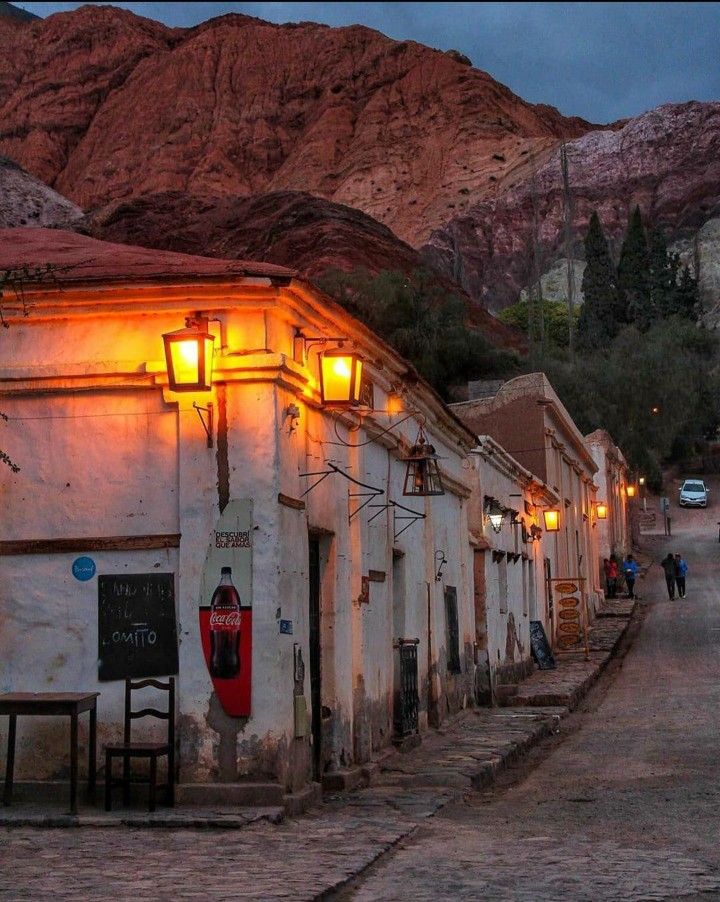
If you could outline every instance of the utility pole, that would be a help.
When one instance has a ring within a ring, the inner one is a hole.
[[[545,338],[543,301],[542,293],[540,253],[538,235],[538,208],[537,169],[533,166],[530,179],[530,193],[532,213],[532,229],[531,240],[532,262],[532,284],[529,291],[529,307],[530,315],[529,332],[532,346],[536,328],[541,358],[544,354]]]
[[[573,320],[574,302],[574,262],[572,256],[572,222],[573,218],[572,199],[569,180],[567,148],[563,141],[560,151],[561,170],[563,183],[565,252],[567,268],[567,294],[568,316],[568,348],[571,361],[574,360],[574,324]]]

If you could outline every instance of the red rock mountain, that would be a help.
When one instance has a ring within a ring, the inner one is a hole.
[[[567,144],[569,179],[572,190],[576,256],[582,256],[580,238],[585,233],[592,211],[596,210],[610,239],[619,242],[635,204],[639,205],[647,223],[660,227],[669,238],[692,236],[707,220],[720,215],[720,103],[690,103],[665,105],[628,121],[620,130],[595,130]],[[535,179],[525,179],[496,198],[489,199],[451,220],[447,226],[434,232],[422,252],[426,260],[459,280],[469,294],[493,312],[515,301],[521,288],[531,283],[533,223],[536,219],[542,273],[561,252],[564,212],[559,153],[555,152],[549,161],[540,168]]]
[[[141,245],[191,254],[266,262],[287,266],[310,280],[337,266],[347,270],[362,266],[374,272],[384,269],[399,270],[409,275],[425,264],[418,251],[399,239],[390,229],[358,210],[301,192],[284,191],[244,197],[199,197],[179,192],[153,194],[109,205],[89,216],[83,226],[95,237],[122,244]],[[472,313],[470,320],[493,344],[519,349],[525,348],[524,336],[481,309],[473,307],[469,297],[450,279],[438,273],[437,280],[444,291],[465,298]]]
[[[390,227],[403,239],[416,247],[452,216],[518,181],[529,166],[543,163],[561,140],[577,137],[592,127],[582,120],[565,118],[551,107],[527,103],[454,52],[443,53],[412,42],[397,42],[365,27],[332,28],[310,23],[280,26],[239,15],[224,16],[192,29],[171,29],[115,7],[89,6],[16,27],[0,19],[0,151],[85,209],[156,192],[181,191],[193,194],[247,195],[282,190],[302,190],[362,210]]]

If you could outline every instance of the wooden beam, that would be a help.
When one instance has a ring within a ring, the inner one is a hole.
[[[146,550],[179,547],[181,534],[161,534],[159,535],[95,537],[52,539],[36,539],[12,541],[0,541],[0,556],[36,554],[53,554],[57,553]]]
[[[306,503],[302,500],[293,498],[282,493],[278,493],[278,502],[282,505],[297,510],[306,510]]]

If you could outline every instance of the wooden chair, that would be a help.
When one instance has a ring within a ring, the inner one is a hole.
[[[175,766],[175,678],[170,676],[168,683],[153,679],[144,679],[134,682],[130,679],[125,680],[124,739],[122,743],[105,746],[105,809],[110,812],[112,786],[123,785],[123,805],[130,805],[130,758],[150,758],[149,793],[149,811],[155,811],[157,768],[157,759],[167,756],[167,765],[168,777],[166,787],[167,805],[174,806]],[[131,742],[131,720],[149,716],[166,720],[168,724],[167,741],[158,743],[150,742]],[[132,711],[132,692],[147,687],[152,687],[169,692],[167,712],[151,708],[145,708],[136,711]],[[112,762],[114,757],[123,757],[123,775],[121,779],[112,779]]]

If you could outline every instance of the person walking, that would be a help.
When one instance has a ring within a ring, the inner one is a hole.
[[[610,593],[609,597],[613,599],[616,598],[618,586],[619,572],[618,562],[617,562],[614,553],[609,560],[609,577],[608,581],[609,585]]]
[[[623,563],[623,571],[625,578],[627,589],[627,596],[630,600],[635,598],[634,591],[634,586],[638,572],[638,565],[632,554],[628,554]]]
[[[676,580],[679,598],[685,598],[686,594],[686,575],[689,567],[679,553],[675,554],[676,574]]]
[[[675,595],[676,582],[677,574],[677,567],[676,560],[672,553],[668,552],[666,556],[661,562],[661,566],[664,571],[665,575],[669,599],[674,601]]]

